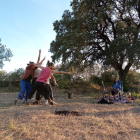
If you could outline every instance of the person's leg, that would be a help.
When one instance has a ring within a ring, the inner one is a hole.
[[[16,106],[16,104],[18,100],[22,100],[24,96],[26,89],[26,81],[25,80],[21,80],[20,82],[21,88],[21,92],[18,94],[16,99],[14,103]]]
[[[115,95],[114,91],[112,91],[112,95],[115,101]]]
[[[33,105],[37,105],[40,104],[41,106],[42,102],[41,99],[43,96],[43,91],[40,89],[39,88],[36,92],[36,100],[33,104]]]
[[[37,78],[36,76],[32,81],[32,83],[31,87],[33,88],[33,86]]]
[[[36,81],[31,89],[30,93],[29,94],[28,99],[31,99],[32,98],[34,94],[37,89],[38,85],[38,82]]]
[[[34,105],[38,105],[39,103],[40,98],[41,99],[43,95],[42,95],[44,91],[43,87],[44,83],[38,82],[36,87],[37,87],[36,100],[33,104]]]
[[[50,83],[49,86],[50,94],[50,98],[53,102],[54,99],[53,98],[53,93],[52,88]]]
[[[39,91],[41,91],[39,89],[43,90],[40,92],[44,93],[44,97],[46,101],[45,104],[46,106],[48,103],[49,98],[50,100],[50,95],[49,86],[48,85],[41,82],[38,82],[37,92],[38,90],[36,97],[36,101],[32,104],[38,104],[38,102],[40,99],[40,95]]]
[[[120,90],[119,93],[120,97],[119,95],[120,99],[124,100],[123,99],[123,94],[124,92]]]
[[[26,89],[25,102],[27,102],[29,94],[31,90],[31,84],[32,83],[28,82],[26,84]]]
[[[46,99],[45,105],[48,105],[48,102],[51,101],[50,96],[50,91],[49,86],[50,85],[46,84],[42,86],[44,87],[42,88],[44,91],[44,95],[45,101]]]
[[[108,94],[110,100],[110,91]]]

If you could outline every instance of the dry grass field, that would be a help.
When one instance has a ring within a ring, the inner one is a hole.
[[[140,140],[140,110],[139,101],[135,101],[135,103],[131,104],[116,104],[104,105],[93,103],[93,98],[88,96],[79,95],[75,95],[72,99],[68,99],[67,94],[61,93],[61,91],[56,91],[54,97],[55,95],[55,101],[59,103],[59,105],[50,106],[38,105],[23,105],[21,100],[18,102],[17,106],[14,106],[13,103],[18,93],[0,93],[0,140]],[[64,111],[62,110],[75,111],[79,112],[83,115],[79,116],[75,116],[69,115],[68,116],[56,115],[54,111]],[[35,101],[33,99],[31,102]]]

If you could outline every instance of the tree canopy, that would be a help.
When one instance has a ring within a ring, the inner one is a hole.
[[[95,0],[73,0],[71,3],[72,11],[66,10],[64,12],[61,20],[57,20],[53,23],[54,29],[56,33],[56,38],[51,43],[50,52],[53,53],[52,57],[53,61],[57,61],[62,60],[62,64],[67,64],[75,66],[80,66],[82,63],[85,67],[91,65],[97,62],[102,62],[104,65],[113,67],[114,69],[118,71],[121,80],[124,80],[131,66],[138,68],[140,67],[139,61],[140,59],[140,41],[138,37],[140,30],[140,0],[99,0],[101,1]],[[125,64],[126,65],[124,69],[121,67]]]
[[[0,68],[2,68],[4,64],[3,65],[3,61],[10,61],[10,57],[12,57],[13,56],[11,51],[8,47],[7,49],[6,46],[1,44],[1,38],[0,40]]]

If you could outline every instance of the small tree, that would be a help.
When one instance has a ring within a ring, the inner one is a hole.
[[[3,68],[3,64],[4,66],[3,61],[10,61],[10,57],[14,56],[13,55],[10,49],[8,48],[6,48],[6,46],[1,44],[1,38],[0,41],[0,68]]]

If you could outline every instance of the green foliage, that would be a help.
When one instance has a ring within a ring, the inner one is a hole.
[[[137,72],[133,70],[130,70],[128,73],[128,74],[126,78],[126,82],[128,82],[130,84],[139,84],[140,82],[140,73]]]
[[[92,83],[100,85],[102,84],[102,78],[95,75],[92,75],[89,80],[91,84]]]
[[[70,88],[84,89],[83,91],[83,93],[86,88],[90,88],[90,82],[89,81],[85,81],[80,77],[76,76],[78,77],[73,78],[72,81],[71,85],[72,87]]]
[[[54,74],[54,76],[60,89],[69,89],[70,88],[71,80],[71,76],[70,75],[66,75]],[[52,82],[51,81],[51,83],[52,83]]]
[[[18,69],[13,72],[7,73],[4,71],[0,71],[0,84],[1,92],[15,92],[20,90],[20,81],[24,73],[24,69],[22,68],[20,68]]]
[[[19,92],[21,89],[20,85],[16,87],[15,86],[11,86],[11,85],[7,87],[2,87],[0,91],[0,93],[9,92]]]
[[[133,97],[137,98],[139,96],[134,92],[129,92],[131,93],[131,97]]]
[[[73,11],[65,10],[60,20],[56,20],[53,24],[57,35],[56,36],[55,40],[52,41],[50,49],[50,52],[53,53],[52,57],[53,61],[58,61],[61,59],[63,64],[68,64],[76,67],[80,67],[81,63],[83,63],[85,67],[93,64],[97,61],[99,62],[103,62],[104,65],[111,66],[119,72],[120,79],[124,81],[129,70],[130,66],[135,66],[140,67],[139,63],[140,55],[140,42],[138,39],[138,34],[140,27],[140,22],[139,24],[140,17],[137,15],[140,15],[140,1],[135,2],[126,0],[126,1],[121,0],[116,2],[116,0],[106,0],[102,1],[92,0],[82,0],[80,1],[76,0],[72,0],[71,5]],[[127,61],[128,63],[124,70],[122,70],[122,65]]]
[[[106,71],[101,74],[102,81],[103,81],[105,86],[111,86],[112,88],[115,78],[116,80],[117,75],[115,71],[113,70],[109,70],[111,71]]]
[[[127,74],[124,84],[124,91],[126,92],[130,91],[128,92],[134,92],[139,93],[140,91],[139,82],[140,84],[140,79],[139,79],[140,77],[140,73],[139,73],[135,71],[131,70],[128,72],[128,76]]]
[[[20,81],[22,78],[25,70],[22,68],[20,68],[14,71],[15,72],[10,72],[7,76],[7,80],[12,81]]]
[[[3,61],[10,61],[10,57],[14,56],[13,55],[10,49],[8,48],[6,48],[6,46],[1,44],[1,38],[0,40],[0,68],[2,68],[4,64],[3,65]]]
[[[86,81],[85,78],[82,77],[78,75],[72,75],[74,76],[66,75],[55,75],[56,80],[59,86],[59,88],[69,90],[75,90],[77,94],[78,93],[90,93],[90,89],[91,91],[96,93],[97,92],[104,89],[105,86],[105,88],[106,91],[110,91],[110,90],[114,83],[114,81],[118,76],[115,70],[107,70],[103,72],[102,72],[100,76],[98,76],[94,75],[94,74],[90,76],[89,80]],[[132,92],[139,93],[140,91],[139,82],[140,84],[140,73],[136,72],[137,71],[130,70],[124,82],[123,83],[123,88],[124,92]],[[59,70],[67,70],[66,69],[66,67],[63,69],[63,67]],[[83,72],[84,74],[84,71]],[[81,74],[82,76],[82,73]],[[103,85],[104,83],[104,86]]]

